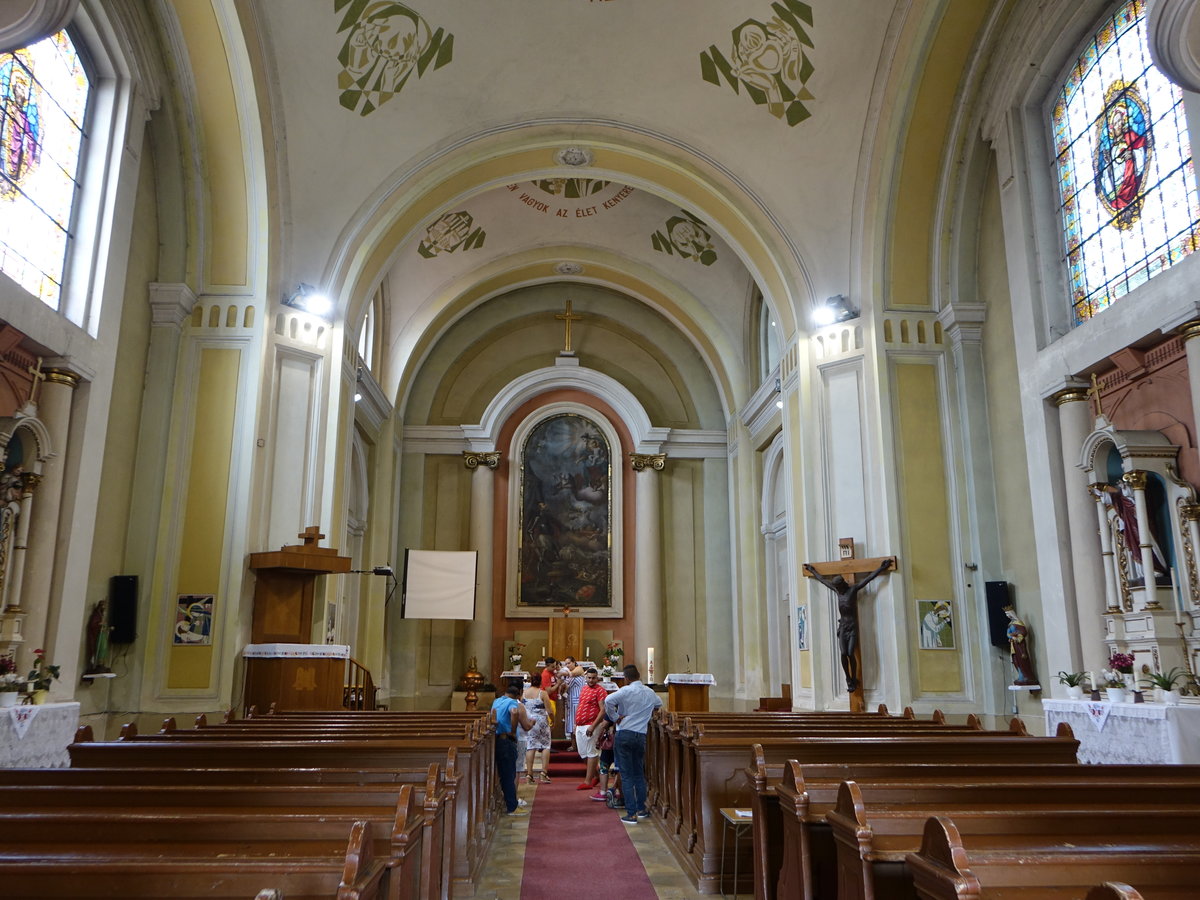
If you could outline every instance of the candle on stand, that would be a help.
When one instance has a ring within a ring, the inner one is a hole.
[[[585,658],[587,661],[591,661],[590,645],[585,647]]]
[[[544,661],[546,654],[546,649],[544,645],[542,648],[542,657]]]
[[[647,678],[649,683],[655,683],[654,678],[654,647],[647,647]]]
[[[1098,690],[1099,686],[1096,680],[1094,672],[1089,671],[1089,683],[1092,690]]]

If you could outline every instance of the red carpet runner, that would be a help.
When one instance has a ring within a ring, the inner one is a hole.
[[[618,819],[625,812],[610,809],[603,803],[588,799],[592,791],[576,790],[584,775],[584,765],[576,752],[565,749],[565,742],[554,741],[549,772],[553,783],[538,785],[529,824],[521,889],[521,900],[579,899],[612,897],[624,900],[656,900],[657,895],[627,832],[637,829],[655,828],[650,820],[640,820],[637,826],[625,826]]]

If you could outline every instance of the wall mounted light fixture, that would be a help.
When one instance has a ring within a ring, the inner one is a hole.
[[[333,309],[332,301],[322,292],[311,284],[301,282],[293,293],[285,295],[282,301],[285,305],[321,318],[326,318]]]
[[[845,296],[840,294],[829,298],[822,304],[814,308],[812,315],[813,322],[818,326],[823,327],[858,317],[860,313]]]

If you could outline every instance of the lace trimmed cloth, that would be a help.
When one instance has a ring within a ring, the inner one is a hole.
[[[80,702],[62,702],[39,705],[18,706],[0,709],[0,768],[65,768],[71,764],[67,748],[73,741],[80,719]]]
[[[1068,723],[1079,743],[1078,760],[1085,764],[1200,764],[1200,705],[1168,706],[1157,703],[1112,703],[1101,701],[1048,699],[1043,701],[1048,734],[1054,734],[1059,722]]]

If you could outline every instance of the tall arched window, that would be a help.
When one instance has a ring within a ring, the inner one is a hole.
[[[1084,321],[1193,251],[1200,239],[1200,214],[1181,91],[1154,67],[1147,46],[1144,0],[1128,0],[1109,16],[1086,43],[1065,78],[1052,111],[1052,127],[1065,255],[1076,324]]]
[[[14,52],[0,54],[0,271],[51,307],[59,309],[64,268],[71,236],[72,215],[79,190],[78,171],[85,134],[84,128],[90,82],[76,47],[65,30]]]

